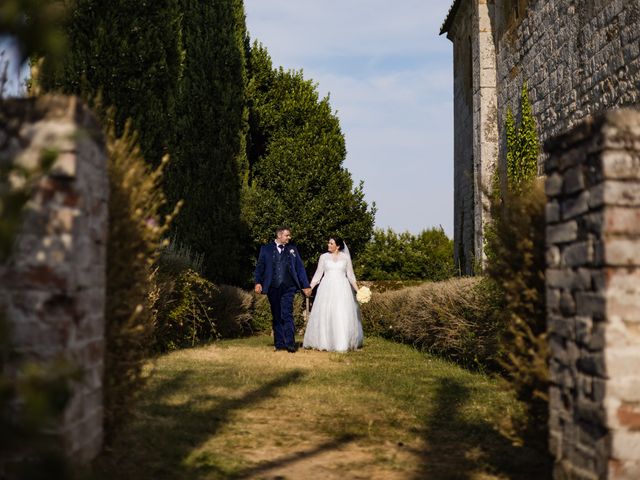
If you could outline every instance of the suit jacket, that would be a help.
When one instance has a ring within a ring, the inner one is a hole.
[[[266,294],[268,291],[273,279],[275,259],[275,255],[285,255],[287,260],[286,265],[288,271],[298,289],[310,288],[309,282],[302,260],[296,247],[292,244],[287,244],[282,254],[277,251],[276,243],[272,241],[268,244],[261,247],[254,275],[256,284],[262,284],[262,293]]]

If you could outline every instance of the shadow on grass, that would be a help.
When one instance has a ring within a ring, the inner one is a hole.
[[[261,402],[277,396],[279,390],[301,380],[305,376],[301,370],[295,370],[266,381],[263,385],[241,396],[233,398],[198,393],[191,388],[188,400],[181,402],[171,402],[170,395],[175,392],[186,390],[186,386],[193,385],[194,371],[182,370],[146,389],[143,394],[147,400],[138,407],[138,414],[128,430],[123,432],[113,449],[98,460],[96,467],[100,478],[116,478],[191,479],[218,474],[225,479],[231,475],[212,465],[193,467],[184,463],[190,454],[218,432],[231,418],[234,412],[243,409],[250,409]],[[205,406],[209,404],[214,404],[209,409]]]
[[[457,379],[440,378],[435,392],[434,407],[424,420],[424,439],[428,446],[423,455],[423,463],[414,476],[415,480],[432,479],[471,479],[480,472],[486,472],[516,480],[542,480],[550,478],[550,470],[545,456],[541,453],[517,446],[495,429],[491,423],[465,420],[462,410],[470,396],[469,388]]]
[[[353,441],[357,440],[358,435],[347,434],[335,439],[323,443],[311,449],[294,453],[268,462],[264,462],[257,465],[238,472],[229,477],[236,480],[241,480],[253,478],[262,478],[261,476],[276,468],[280,468],[312,457],[328,451],[334,450]]]

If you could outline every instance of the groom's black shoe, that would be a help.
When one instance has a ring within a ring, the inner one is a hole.
[[[296,353],[297,349],[298,350],[297,346],[293,345],[295,346],[291,346],[287,347],[287,351],[290,353]]]

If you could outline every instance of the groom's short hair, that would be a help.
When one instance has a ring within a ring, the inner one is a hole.
[[[288,231],[291,232],[291,228],[289,226],[283,225],[278,227],[277,226],[276,232],[276,236],[280,233],[284,231]]]

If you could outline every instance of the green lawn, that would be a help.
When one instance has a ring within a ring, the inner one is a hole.
[[[149,368],[151,376],[130,424],[98,464],[105,478],[166,479],[224,479],[228,478],[283,479],[436,479],[545,478],[541,458],[507,439],[511,420],[520,414],[519,406],[500,380],[466,370],[403,345],[376,338],[367,339],[364,350],[345,354],[310,351],[272,352],[270,337],[256,337],[248,339],[220,342],[210,346],[178,351],[157,359]]]

